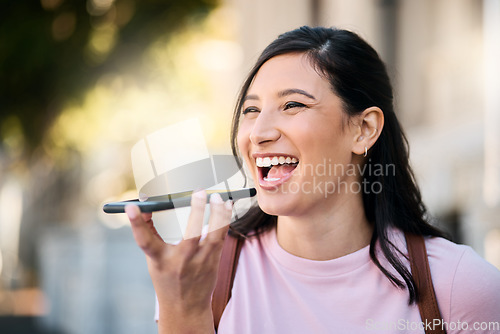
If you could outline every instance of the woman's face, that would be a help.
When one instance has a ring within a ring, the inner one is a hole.
[[[334,94],[328,81],[321,77],[303,54],[289,54],[275,57],[266,62],[258,72],[248,91],[243,106],[241,120],[237,138],[240,151],[252,175],[258,194],[258,202],[263,211],[271,215],[294,216],[307,214],[309,210],[325,208],[346,192],[347,184],[350,180],[347,170],[352,162],[353,129],[342,109],[342,100]]]

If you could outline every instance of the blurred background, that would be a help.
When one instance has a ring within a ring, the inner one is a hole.
[[[409,138],[412,162],[428,208],[438,224],[449,232],[456,242],[467,244],[500,269],[500,52],[500,0],[118,0],[68,0],[2,1],[0,7],[0,333],[62,333],[67,334],[154,333],[154,294],[141,251],[135,245],[124,215],[104,215],[101,208],[105,201],[137,197],[130,163],[130,148],[148,134],[173,123],[194,117],[202,122],[205,139],[213,152],[228,153],[231,114],[241,82],[262,49],[282,32],[304,25],[338,26],[357,32],[377,49],[387,65],[395,87],[397,112]]]

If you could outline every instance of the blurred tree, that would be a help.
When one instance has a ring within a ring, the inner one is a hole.
[[[42,0],[35,1],[18,0],[0,0],[0,195],[7,181],[22,189],[21,198],[12,199],[22,203],[22,215],[20,221],[19,244],[19,264],[4,267],[0,277],[0,289],[37,285],[37,237],[43,233],[44,227],[53,224],[69,224],[77,219],[79,210],[86,205],[83,185],[88,181],[83,175],[82,153],[69,146],[65,148],[63,165],[55,164],[46,147],[51,126],[68,104],[76,105],[84,100],[97,81],[107,74],[126,73],[135,77],[138,82],[148,82],[148,75],[154,75],[145,61],[148,49],[157,41],[164,42],[189,27],[192,23],[202,21],[218,4],[218,0]],[[12,254],[13,263],[17,263],[17,254]]]
[[[185,26],[192,19],[206,15],[217,4],[218,0],[86,0],[54,0],[26,1],[4,0],[0,6],[0,149],[14,140],[16,149],[29,153],[39,145],[51,124],[61,111],[65,101],[82,98],[87,88],[105,73],[122,71],[129,68],[156,39],[167,37]]]

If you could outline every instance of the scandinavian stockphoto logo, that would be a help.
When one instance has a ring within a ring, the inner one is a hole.
[[[131,153],[133,173],[140,200],[144,201],[152,197],[169,194],[187,192],[200,189],[229,191],[233,189],[239,189],[245,182],[235,158],[231,155],[221,155],[211,154],[206,143],[201,125],[198,119],[189,119],[166,127],[153,133],[142,139],[133,146]],[[163,238],[173,241],[177,240],[184,235],[190,208],[177,208],[173,210],[154,212],[155,225],[164,232],[159,231]],[[241,214],[250,207],[249,203],[240,200],[238,204],[238,213]]]
[[[349,164],[334,163],[331,158],[324,158],[322,162],[314,164],[301,163],[300,167],[294,174],[305,178],[299,182],[289,182],[287,188],[283,189],[277,187],[270,191],[295,194],[299,193],[306,194],[322,194],[325,198],[333,194],[345,194],[349,193],[356,194],[362,193],[379,195],[383,189],[382,181],[368,181],[367,177],[394,177],[396,174],[396,166],[393,164],[386,164],[374,163],[369,158],[367,163],[362,165],[349,163]],[[346,181],[351,177],[359,178],[359,181]]]

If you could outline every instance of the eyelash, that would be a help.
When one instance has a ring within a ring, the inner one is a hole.
[[[247,107],[249,108],[245,108],[242,112],[243,115],[245,115],[249,113],[258,112],[259,112],[261,111],[254,107]]]
[[[283,110],[287,110],[293,108],[303,108],[307,107],[305,104],[298,102],[291,101],[284,104]],[[249,108],[245,108],[242,112],[243,115],[250,113],[257,112],[261,112],[255,107],[247,107]]]
[[[287,110],[291,108],[302,108],[306,107],[306,105],[302,103],[293,101],[289,102],[287,102],[284,106],[284,110]]]

